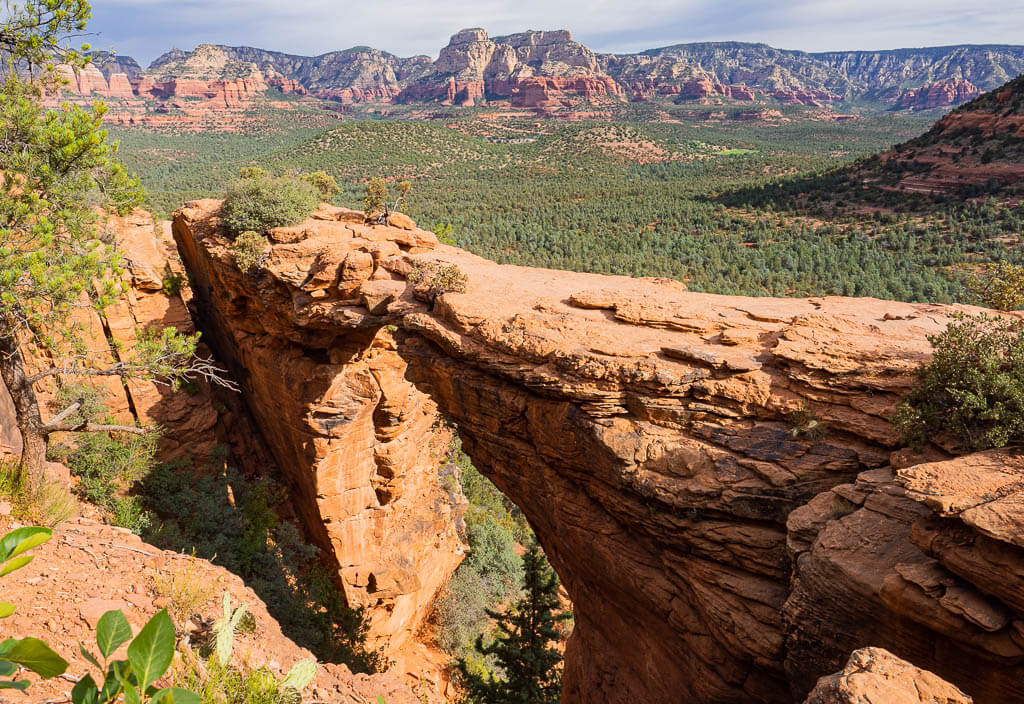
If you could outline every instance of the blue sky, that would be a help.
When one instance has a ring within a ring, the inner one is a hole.
[[[729,40],[765,42],[777,47],[808,50],[875,49],[969,43],[1024,43],[1024,0],[646,0],[361,0],[357,3],[343,0],[93,0],[92,45],[135,57],[143,66],[172,46],[189,50],[199,43],[246,45],[308,55],[365,44],[405,56],[422,53],[434,56],[452,33],[463,27],[483,26],[494,35],[530,29],[571,29],[576,39],[599,51],[628,52],[683,42]]]

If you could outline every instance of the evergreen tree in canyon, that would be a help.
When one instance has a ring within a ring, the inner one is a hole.
[[[467,696],[464,701],[468,704],[557,704],[561,691],[561,652],[554,646],[560,639],[559,622],[569,619],[570,615],[561,611],[558,595],[559,582],[538,545],[532,544],[523,557],[525,587],[522,597],[504,613],[487,612],[496,622],[497,635],[493,643],[485,645],[481,636],[477,638],[476,648],[484,657],[493,655],[504,676],[499,678],[490,673],[483,675],[471,670],[465,661],[460,661],[458,667]]]
[[[216,368],[194,357],[196,339],[169,328],[160,332],[142,332],[132,350],[90,350],[81,325],[83,308],[101,312],[126,290],[121,269],[123,256],[114,245],[98,238],[99,212],[126,213],[142,202],[143,194],[138,181],[117,159],[117,145],[109,142],[101,122],[106,108],[98,102],[88,109],[68,103],[50,111],[43,106],[43,96],[59,88],[58,62],[77,69],[88,63],[86,44],[81,51],[69,48],[69,42],[84,31],[91,7],[83,0],[41,0],[0,6],[0,55],[7,59],[0,73],[0,343],[0,375],[13,399],[22,445],[21,470],[31,484],[41,477],[48,437],[56,432],[97,431],[148,432],[139,427],[97,424],[81,416],[82,401],[74,401],[43,422],[36,387],[45,379],[56,378],[59,384],[72,377],[95,376],[143,377],[172,384],[193,371],[216,377]],[[52,366],[31,370],[26,364],[26,350],[32,348]],[[97,368],[92,360],[98,352],[113,356],[114,363]]]

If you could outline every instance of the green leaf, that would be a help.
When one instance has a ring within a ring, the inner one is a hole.
[[[135,638],[128,647],[128,658],[137,677],[139,686],[143,690],[150,684],[160,678],[167,670],[173,658],[175,642],[175,630],[165,608],[152,617]]]
[[[7,533],[0,541],[0,561],[1,563],[49,540],[52,535],[52,530],[48,528],[26,526]]]
[[[9,662],[5,660],[0,660],[0,677],[6,677],[11,675],[15,673],[18,667],[13,663]]]
[[[139,693],[134,686],[129,683],[124,683],[124,696],[125,704],[141,704],[141,699]]]
[[[17,689],[24,692],[30,685],[30,681],[26,680],[19,680],[17,681],[0,681],[0,689]]]
[[[33,556],[29,555],[24,555],[14,559],[1,567],[0,568],[0,576],[3,576],[23,567],[33,560]]]
[[[158,691],[152,697],[151,704],[202,704],[203,699],[191,691],[176,687],[169,687]]]
[[[46,679],[58,676],[66,671],[68,663],[58,655],[43,641],[33,638],[24,638],[15,643],[8,652],[3,655],[4,659],[18,664]]]
[[[387,704],[386,700],[382,697],[383,696],[378,695],[377,700],[377,704]]]
[[[15,605],[9,602],[3,601],[5,602],[0,602],[0,618],[6,618],[13,614],[16,609]]]
[[[96,658],[89,652],[85,648],[83,643],[79,642],[80,652],[85,659],[101,671],[102,671],[102,667]]]
[[[72,700],[74,704],[98,704],[98,688],[93,678],[87,674],[76,683],[71,692]]]
[[[316,675],[317,671],[316,661],[310,658],[301,661],[295,664],[289,671],[282,683],[282,687],[301,691],[312,682]]]
[[[118,610],[112,610],[105,613],[97,622],[96,633],[96,639],[100,652],[107,659],[118,647],[132,638],[131,628],[122,611]]]

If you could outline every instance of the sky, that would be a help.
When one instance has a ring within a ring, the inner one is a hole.
[[[296,54],[313,55],[364,44],[402,56],[426,54],[434,58],[455,31],[468,27],[485,27],[492,36],[531,29],[570,29],[577,40],[600,52],[627,53],[684,42],[728,40],[762,42],[781,48],[811,51],[900,48],[969,43],[1024,44],[1024,0],[385,0],[92,0],[91,45],[136,58],[143,66],[171,47],[189,50],[202,43],[254,46]]]

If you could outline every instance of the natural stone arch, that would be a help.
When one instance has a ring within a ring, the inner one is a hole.
[[[687,293],[673,282],[504,267],[438,244],[428,232],[365,225],[350,211],[324,208],[303,225],[273,231],[269,262],[258,276],[241,275],[217,226],[216,202],[197,202],[177,214],[174,234],[193,278],[202,327],[220,354],[241,372],[252,410],[295,488],[303,515],[338,557],[350,599],[372,601],[385,627],[409,628],[446,575],[436,565],[454,568],[459,547],[444,540],[444,519],[431,522],[430,459],[438,409],[454,418],[472,461],[522,508],[571,595],[577,626],[567,648],[565,702],[790,702],[806,693],[818,677],[840,669],[852,649],[878,645],[950,680],[983,703],[1021,698],[1024,650],[1014,633],[1013,588],[998,590],[983,575],[1014,560],[955,562],[951,552],[924,544],[932,513],[904,490],[893,470],[911,463],[886,419],[910,383],[912,368],[929,354],[926,335],[942,328],[951,308],[860,299],[755,299]],[[413,261],[428,259],[458,266],[469,277],[468,291],[424,302],[404,279]],[[810,410],[824,431],[811,433],[789,421],[797,410]],[[367,545],[397,557],[383,566]],[[395,491],[375,492],[377,477]],[[1000,551],[1021,550],[1003,540]]]

